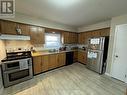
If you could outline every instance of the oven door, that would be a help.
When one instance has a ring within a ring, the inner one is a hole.
[[[10,71],[3,72],[4,84],[5,88],[6,87],[19,83],[32,78],[33,77],[32,66],[29,66],[29,68],[24,70],[15,69]]]
[[[32,59],[30,58],[26,58],[28,59],[23,59],[17,60],[7,61],[3,63],[2,62],[2,67],[3,71],[13,70],[16,69],[20,69],[20,61],[25,60],[27,61],[29,66],[32,65]]]

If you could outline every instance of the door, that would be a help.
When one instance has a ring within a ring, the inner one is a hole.
[[[126,51],[127,47],[127,43],[126,45],[127,40],[127,36],[126,38],[127,32],[127,24],[125,25],[118,25],[116,28],[115,41],[115,45],[114,56],[112,68],[112,77],[116,78],[117,79],[125,82],[126,81],[127,83],[126,79],[127,81],[126,77],[127,71],[127,61],[126,63],[127,59],[127,49]]]

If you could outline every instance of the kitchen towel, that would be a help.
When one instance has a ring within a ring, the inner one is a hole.
[[[20,68],[20,70],[23,70],[28,69],[28,60],[26,59],[24,59],[19,62]]]

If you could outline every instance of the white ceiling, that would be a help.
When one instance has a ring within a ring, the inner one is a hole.
[[[48,2],[50,0],[15,0],[16,2],[16,12],[31,16],[39,18],[45,19],[67,25],[72,26],[78,27],[81,26],[92,24],[103,21],[111,19],[111,17],[122,15],[127,13],[127,0],[81,0],[72,6],[56,6]]]

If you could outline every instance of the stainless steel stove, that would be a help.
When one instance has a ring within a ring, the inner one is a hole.
[[[32,78],[33,76],[32,63],[32,59],[31,52],[29,51],[23,51],[21,52],[15,52],[7,53],[7,57],[3,60],[2,61],[2,71],[3,81],[4,87],[6,87],[19,83]]]

